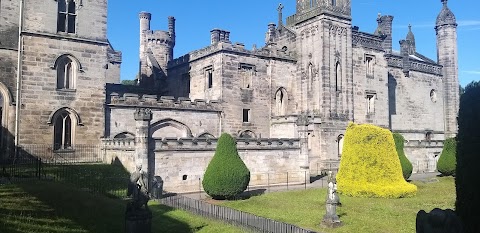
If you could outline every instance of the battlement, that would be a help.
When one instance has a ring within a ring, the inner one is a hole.
[[[155,31],[149,30],[144,32],[145,34],[145,40],[146,40],[148,44],[158,44],[173,45],[175,41],[174,40],[168,31]]]
[[[217,145],[218,139],[214,138],[155,138],[155,151],[215,151]],[[277,150],[281,149],[285,150],[292,149],[300,149],[300,140],[298,139],[267,138],[254,138],[250,139],[244,138],[236,138],[238,150]]]
[[[125,93],[121,95],[115,92],[114,92],[109,95],[110,105],[117,106],[129,106],[153,108],[170,109],[178,109],[191,110],[206,111],[221,112],[221,106],[219,101],[211,100],[208,102],[202,99],[190,100],[189,98],[181,97],[177,99],[171,96],[163,96],[143,94],[129,93]]]
[[[102,139],[103,144],[106,150],[118,150],[131,151],[135,150],[135,139],[133,138],[129,138],[127,139]]]
[[[353,27],[352,32],[352,44],[355,46],[360,46],[373,49],[380,51],[384,50],[382,46],[383,40],[384,37],[376,35],[358,31],[358,27]]]
[[[404,60],[402,56],[392,55],[391,54],[385,57],[388,63],[388,66],[392,67],[401,68],[403,69],[405,65],[406,65],[407,65],[409,70],[421,72],[426,73],[433,74],[441,76],[443,75],[442,66],[441,66],[437,64],[432,64],[432,63],[415,60],[411,60],[406,64],[405,64]]]
[[[201,49],[193,51],[185,55],[175,59],[169,62],[169,67],[173,67],[185,64],[220,52],[232,53],[241,54],[247,56],[255,56],[263,58],[269,58],[290,61],[297,61],[290,54],[285,52],[285,51],[268,48],[256,49],[249,50],[245,48],[244,44],[240,43],[234,43],[218,42],[210,45]]]

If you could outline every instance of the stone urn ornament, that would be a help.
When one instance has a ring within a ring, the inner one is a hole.
[[[337,187],[335,179],[334,179],[331,171],[329,172],[328,185],[328,191],[326,201],[326,213],[324,216],[321,224],[326,227],[333,228],[342,226],[342,224],[336,212],[336,208],[340,205],[340,202],[339,197],[336,191]]]

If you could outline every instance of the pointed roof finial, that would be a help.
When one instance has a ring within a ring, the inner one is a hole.
[[[277,9],[278,13],[278,25],[279,27],[283,25],[283,12],[282,12],[284,7],[282,3],[280,3]]]
[[[444,6],[448,6],[447,5],[448,0],[441,0],[441,2],[442,2]]]
[[[410,23],[408,26],[410,32],[411,32],[412,26]]]

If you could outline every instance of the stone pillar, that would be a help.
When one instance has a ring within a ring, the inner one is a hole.
[[[215,44],[219,42],[220,40],[220,29],[214,28],[216,29],[211,30],[211,44]]]
[[[149,153],[149,144],[150,134],[149,130],[150,126],[150,123],[152,119],[152,113],[150,109],[140,108],[135,111],[134,116],[136,123],[135,149],[135,165],[142,164],[142,171],[148,173],[149,187],[150,188],[151,179],[154,173],[154,164],[153,158],[150,158]]]
[[[300,169],[306,176],[306,180],[309,184],[310,182],[309,160],[309,156],[308,135],[309,131],[308,127],[311,123],[308,115],[307,114],[303,114],[298,116],[296,124],[297,126],[298,135],[300,139],[300,157],[302,161],[300,168]]]

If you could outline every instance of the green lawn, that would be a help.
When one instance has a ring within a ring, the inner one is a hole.
[[[256,196],[246,200],[222,202],[222,205],[276,220],[293,224],[305,228],[321,232],[344,233],[359,232],[392,233],[410,233],[415,232],[415,221],[417,212],[422,209],[428,212],[436,207],[444,209],[454,207],[455,197],[455,190],[454,179],[451,177],[438,178],[440,182],[432,183],[414,182],[418,188],[417,197],[398,199],[355,198],[339,195],[343,206],[336,209],[344,226],[336,229],[328,229],[320,227],[319,224],[325,213],[325,205],[326,189],[307,190],[278,193],[271,193],[260,196]]]
[[[126,202],[119,199],[112,199],[99,195],[93,195],[87,192],[81,191],[75,187],[60,183],[46,182],[26,182],[13,185],[0,185],[0,232],[5,233],[72,233],[76,232],[101,233],[124,232],[124,215]],[[234,227],[206,219],[181,211],[151,202],[151,209],[153,213],[152,227],[154,232],[164,233],[215,232],[239,233],[244,231]]]

